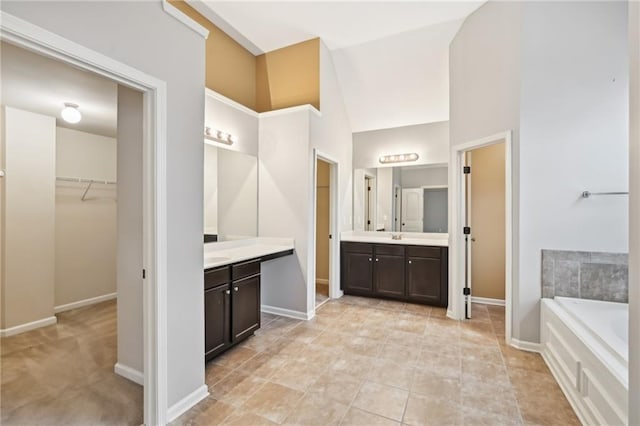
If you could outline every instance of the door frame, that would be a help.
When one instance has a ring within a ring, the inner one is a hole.
[[[166,172],[166,138],[167,91],[165,82],[134,68],[5,12],[0,11],[0,39],[20,47],[78,68],[95,73],[130,88],[143,92],[143,201],[143,267],[147,273],[143,283],[143,290],[144,372],[144,423],[150,425],[167,423],[167,326],[166,322],[167,252],[167,223],[166,200],[167,189]]]
[[[329,298],[332,299],[342,297],[344,293],[340,288],[340,263],[339,259],[340,255],[340,211],[338,186],[339,184],[339,161],[335,158],[314,147],[312,155],[312,216],[311,222],[313,231],[311,241],[309,247],[309,253],[307,289],[307,312],[315,313],[316,308],[315,303],[316,269],[315,265],[316,261],[316,245],[317,237],[316,233],[317,221],[316,213],[317,205],[317,161],[321,160],[329,164],[330,168],[330,181],[329,196],[330,208],[329,229],[331,236],[329,247]]]
[[[459,320],[464,319],[464,299],[463,295],[465,255],[464,235],[461,228],[465,226],[464,215],[466,205],[463,168],[464,162],[464,153],[471,150],[499,143],[504,143],[505,149],[505,339],[507,344],[512,345],[513,273],[513,203],[512,204],[513,178],[512,166],[513,162],[512,137],[512,130],[499,133],[451,147],[449,177],[451,183],[450,200],[450,244],[449,253],[450,258],[449,271],[450,282],[449,296],[448,317]]]

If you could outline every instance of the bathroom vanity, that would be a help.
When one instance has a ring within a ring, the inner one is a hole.
[[[261,299],[260,275],[262,263],[293,254],[293,241],[281,239],[268,239],[256,238],[254,239],[205,245],[204,265],[205,345],[205,362],[210,360],[253,334],[260,326]]]
[[[364,235],[369,233],[350,233],[342,237],[341,246],[341,287],[345,294],[372,297],[387,298],[416,303],[447,307],[448,298],[448,254],[447,239],[442,238],[432,239],[411,238],[403,240],[394,240],[388,234],[368,236]]]

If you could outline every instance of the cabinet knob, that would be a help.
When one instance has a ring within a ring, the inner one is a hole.
[[[372,258],[367,259],[371,262],[372,260]]]
[[[234,291],[236,292],[240,289],[238,287],[234,287]]]
[[[407,262],[410,264],[412,264],[412,261],[410,260]]]
[[[380,261],[378,260],[380,259],[376,258],[376,262]]]
[[[225,292],[228,296],[230,294],[230,290],[226,290]]]

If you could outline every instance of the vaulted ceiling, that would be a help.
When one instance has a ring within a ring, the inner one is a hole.
[[[428,1],[399,2],[393,1],[295,2],[190,0],[190,4],[228,33],[254,54],[260,54],[319,36],[332,52],[353,132],[448,120],[449,113],[448,92],[448,47],[464,19],[481,5],[482,1],[465,2],[451,1],[432,2]]]

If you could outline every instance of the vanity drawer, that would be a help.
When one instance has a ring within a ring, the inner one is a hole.
[[[356,253],[373,254],[373,245],[368,243],[344,242],[341,243],[341,249],[345,252]]]
[[[207,270],[205,271],[204,276],[204,284],[205,290],[229,283],[231,279],[230,268],[229,266],[223,266],[223,267]]]
[[[250,276],[255,275],[260,273],[260,259],[258,259],[232,265],[232,278],[234,281]]]
[[[408,246],[407,249],[407,256],[410,257],[435,258],[441,258],[441,247],[432,247],[412,246]]]
[[[405,247],[401,245],[375,245],[375,251],[376,255],[387,255],[404,256],[405,252]]]

